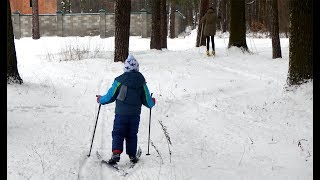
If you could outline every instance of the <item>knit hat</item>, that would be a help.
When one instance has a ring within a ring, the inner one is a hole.
[[[124,72],[139,71],[139,64],[137,60],[135,59],[133,55],[128,55],[128,56],[124,63]]]

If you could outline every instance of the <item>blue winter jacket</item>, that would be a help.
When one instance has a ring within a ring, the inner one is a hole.
[[[116,101],[115,114],[124,115],[140,115],[141,111],[142,104],[149,108],[153,108],[154,104],[150,95],[150,93],[146,84],[144,76],[140,72],[134,71],[130,72],[126,72],[119,76],[115,78],[111,88],[108,90],[107,94],[103,96],[99,99],[99,103],[104,104],[108,104]]]

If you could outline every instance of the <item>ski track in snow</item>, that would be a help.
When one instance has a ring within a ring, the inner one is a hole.
[[[152,110],[151,139],[150,156],[146,156],[148,141],[149,110],[143,106],[137,144],[143,149],[140,161],[126,177],[122,177],[101,164],[96,154],[97,150],[104,160],[111,156],[111,136],[114,114],[114,103],[101,107],[91,155],[88,159],[90,145],[98,108],[95,95],[105,93],[111,85],[115,77],[122,73],[122,64],[103,59],[85,60],[73,62],[61,62],[43,61],[27,56],[19,65],[19,70],[25,83],[21,85],[8,85],[8,124],[7,128],[8,148],[8,179],[187,179],[311,179],[313,175],[312,170],[313,156],[312,131],[312,101],[301,100],[293,94],[283,90],[286,78],[288,62],[287,55],[283,59],[271,60],[271,48],[256,47],[260,52],[252,55],[242,53],[235,49],[225,50],[223,39],[217,39],[216,46],[217,57],[204,57],[204,47],[181,50],[166,50],[162,51],[146,50],[133,52],[140,64],[140,70],[145,76],[150,90],[157,99],[157,104]],[[123,153],[119,166],[123,168],[130,159]],[[160,122],[166,127],[172,144],[168,146],[166,137]],[[18,43],[18,59],[22,58],[23,51]],[[112,57],[112,52],[105,51],[105,57]],[[311,93],[307,91],[306,98]],[[172,153],[170,157],[169,147]]]

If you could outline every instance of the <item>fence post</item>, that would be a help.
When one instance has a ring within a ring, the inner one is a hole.
[[[59,36],[63,37],[63,12],[60,10],[56,12],[57,16],[56,14],[57,20],[57,36]]]
[[[100,21],[99,25],[101,26],[99,26],[100,32],[100,38],[106,38],[106,11],[104,9],[100,9],[99,11],[100,15]]]
[[[21,38],[21,34],[20,19],[20,13],[19,11],[15,11],[13,14],[12,23],[14,35],[15,39],[19,39]]]

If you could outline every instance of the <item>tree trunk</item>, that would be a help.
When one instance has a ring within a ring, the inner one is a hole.
[[[196,47],[203,46],[207,45],[205,44],[206,42],[205,38],[206,38],[203,34],[203,29],[202,31],[203,26],[204,25],[200,23],[201,19],[205,14],[209,7],[209,0],[201,0],[200,3],[200,14],[198,22],[199,25],[198,26],[197,36],[196,43]]]
[[[246,6],[245,16],[246,14],[245,18],[246,16],[246,29],[249,30],[250,30],[251,21],[252,13],[252,7],[251,9],[252,5],[251,2],[253,1],[249,0],[249,1],[247,0],[246,3],[245,8]]]
[[[246,42],[246,36],[245,17],[245,0],[230,0],[231,12],[230,32],[230,34],[228,48],[235,46],[240,48],[243,50],[247,51],[248,49]]]
[[[17,60],[15,46],[14,41],[14,37],[12,23],[11,15],[10,2],[11,1],[7,0],[7,83],[19,83],[19,84],[23,83],[23,82],[19,74],[17,66]]]
[[[279,35],[279,29],[278,12],[278,0],[272,0],[272,33],[272,48],[273,54],[272,58],[274,59],[276,58],[280,58],[282,57],[281,53],[281,49]]]
[[[161,27],[160,20],[161,22],[160,7],[160,0],[153,0],[152,3],[151,7],[152,9],[152,18],[151,27],[152,25],[151,34],[150,49],[154,49],[161,50],[161,30],[160,32]]]
[[[199,4],[198,0],[195,0],[194,3],[194,9],[193,7],[194,11],[194,15],[195,19],[194,17],[194,23],[195,27],[193,28],[196,28],[199,16],[199,10],[198,6],[199,8]]]
[[[166,0],[161,0],[160,4],[161,12],[161,23],[160,21],[161,27],[161,48],[167,48],[167,36],[168,32],[167,27],[167,19],[166,4]]]
[[[289,4],[290,22],[290,29],[289,52],[289,70],[288,77],[287,81],[289,85],[298,85],[304,83],[306,80],[313,79],[313,23],[312,18],[313,20],[312,9],[312,0],[290,0]]]
[[[124,62],[128,55],[129,49],[130,26],[131,5],[131,1],[125,0],[116,0],[115,3],[115,45],[114,62],[120,62],[118,61]]]
[[[227,24],[226,22],[227,26],[227,30],[230,34],[230,30],[231,18],[231,7],[230,2],[231,4],[230,0],[225,0],[227,1],[226,6],[226,20]]]
[[[217,15],[219,17],[221,17],[221,10],[222,12],[221,4],[222,6],[221,0],[217,1],[217,12],[218,10]],[[217,30],[220,30],[221,32],[222,28],[222,22],[221,18],[217,18],[217,23],[216,21],[217,25],[216,23]]]
[[[278,8],[279,12],[278,10],[279,16],[279,32],[281,33],[285,33],[286,37],[287,38],[288,38],[289,24],[289,13],[288,9],[289,11],[288,4],[289,2],[286,0],[278,0]]]
[[[174,37],[175,39],[175,9],[176,11],[175,7],[175,3],[174,0],[170,0],[170,12],[169,16],[170,20],[169,19],[170,25],[169,38],[173,39]]]
[[[186,7],[188,9],[186,9],[187,11],[186,16],[187,26],[191,26],[192,28],[194,27],[193,20],[193,7],[194,9],[193,4],[191,1],[192,4],[188,4],[190,5]]]
[[[38,4],[38,0],[32,0],[32,38],[35,39],[40,39],[39,22],[39,17]]]
[[[227,6],[227,0],[221,0],[221,14],[222,20],[221,18],[222,24],[222,32],[226,32],[227,30],[227,8],[226,10]]]

